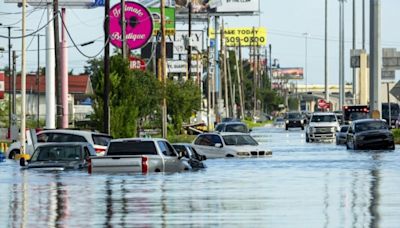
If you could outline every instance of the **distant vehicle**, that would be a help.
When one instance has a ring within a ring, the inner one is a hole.
[[[215,130],[217,132],[235,132],[248,133],[252,130],[249,130],[246,124],[242,122],[224,122],[216,125]]]
[[[226,122],[241,122],[241,120],[237,118],[225,117],[226,118],[222,118],[221,122],[223,123]]]
[[[325,140],[334,140],[336,137],[336,132],[339,128],[339,124],[337,120],[336,116],[334,113],[324,112],[315,112],[317,113],[313,113],[311,117],[310,122],[306,129],[306,142],[320,141]]]
[[[351,124],[348,130],[347,135],[346,145],[347,149],[352,149],[356,150],[361,149],[387,149],[394,150],[395,148],[394,138],[392,133],[389,129],[387,124],[384,120],[372,119],[356,120]]]
[[[285,114],[285,129],[287,130],[290,128],[301,128],[301,130],[304,130],[304,119],[303,115],[299,112],[289,112]]]
[[[179,153],[177,154],[181,153],[187,158],[189,163],[193,169],[197,169],[206,168],[206,166],[202,161],[206,160],[206,157],[203,155],[198,154],[192,144],[184,143],[174,143],[172,145],[177,152]]]
[[[400,112],[399,114],[396,118],[395,124],[395,128],[400,128]]]
[[[248,134],[242,133],[205,133],[197,136],[193,143],[193,147],[196,149],[199,154],[206,156],[207,159],[212,158],[237,157],[263,157],[272,155],[272,151],[264,146],[258,144],[258,143],[253,137]]]
[[[352,121],[366,117],[369,115],[369,110],[368,105],[352,105],[348,106],[343,106],[343,124],[347,125],[351,124]]]
[[[396,124],[397,117],[398,117],[400,113],[400,109],[399,104],[395,103],[390,103],[390,116],[389,113],[389,107],[388,103],[382,103],[382,119],[385,119],[389,126],[393,126],[397,125]],[[390,119],[390,125],[389,124],[389,117]]]
[[[31,169],[50,170],[82,169],[88,168],[88,160],[90,156],[96,156],[96,153],[92,145],[88,143],[47,143],[38,146],[35,150],[31,158],[26,161],[23,159],[20,160],[20,165],[25,168]]]
[[[273,125],[276,127],[284,127],[285,125],[285,119],[282,117],[277,117],[274,121]]]
[[[113,138],[106,134],[95,132],[78,130],[54,129],[52,130],[44,130],[39,132],[35,135],[27,137],[26,150],[26,154],[32,155],[34,151],[37,146],[45,143],[62,142],[86,142],[91,144],[95,149],[97,155],[103,155],[107,147],[108,142]],[[11,144],[6,153],[9,159],[14,159],[15,155],[20,153],[20,149],[21,145],[19,141]]]
[[[350,125],[343,125],[339,128],[341,129],[336,133],[336,145],[345,145],[346,143],[347,137],[347,133],[349,126]]]
[[[344,123],[343,111],[334,111],[335,114],[339,123],[339,125],[343,125]]]
[[[186,170],[191,170],[192,168],[187,161],[187,159],[182,159],[184,156],[177,153],[173,147],[167,140],[163,139],[135,138],[131,138],[127,139],[119,139],[111,140],[104,156],[90,157],[90,164],[88,170],[89,173],[102,172],[136,173],[141,172],[141,173],[156,172],[178,172]]]

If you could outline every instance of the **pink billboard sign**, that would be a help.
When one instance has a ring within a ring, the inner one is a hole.
[[[125,4],[126,35],[125,39],[126,39],[128,47],[131,50],[140,48],[144,46],[149,40],[152,36],[153,30],[153,22],[151,14],[144,6],[140,4],[135,2],[131,2],[127,1]],[[121,8],[121,4],[116,4],[111,8],[109,12],[110,20],[110,43],[119,48],[122,48],[122,42],[123,38],[122,36],[121,15],[122,15]]]

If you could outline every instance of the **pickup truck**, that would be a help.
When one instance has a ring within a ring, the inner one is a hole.
[[[337,131],[339,130],[339,123],[335,114],[335,113],[324,112],[320,112],[320,113],[317,112],[312,114],[310,121],[306,129],[306,142],[321,141],[329,140],[331,141],[335,140]]]
[[[142,172],[140,173],[157,172],[178,172],[192,169],[187,160],[183,155],[179,155],[168,141],[164,139],[134,138],[128,139],[116,139],[110,141],[104,156],[100,157],[90,157],[89,162],[88,173],[105,172],[135,173]]]

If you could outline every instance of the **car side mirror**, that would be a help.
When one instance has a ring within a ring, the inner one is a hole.
[[[252,129],[249,129],[249,132],[252,132]]]
[[[20,157],[20,161],[18,162],[20,162],[20,166],[24,167],[28,165],[28,161],[26,160],[24,160],[26,159],[22,157],[21,159]]]
[[[218,148],[222,148],[223,147],[221,143],[216,143],[214,146]]]

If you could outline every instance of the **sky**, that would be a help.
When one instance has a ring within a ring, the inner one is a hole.
[[[324,84],[324,0],[261,0],[261,16],[241,17],[234,16],[223,18],[227,27],[240,27],[265,26],[268,31],[267,40],[272,46],[272,59],[278,59],[281,67],[306,67],[305,72],[308,84]],[[103,32],[104,8],[97,8],[93,9],[67,9],[67,25],[75,43],[81,44],[95,39],[96,43],[80,48],[87,56],[93,56],[100,52],[103,46],[104,38]],[[339,34],[339,2],[335,0],[328,0],[328,52],[329,84],[339,84],[339,44],[338,40]],[[396,23],[400,20],[400,0],[381,0],[382,20],[382,47],[398,48],[400,51],[400,32]],[[348,0],[345,7],[345,82],[351,82],[352,78],[349,57],[352,46],[352,0]],[[4,0],[0,0],[0,23],[21,28],[21,9],[14,4],[4,3]],[[44,25],[47,19],[45,10],[28,7],[27,28],[33,31]],[[82,73],[88,58],[80,54],[74,47],[69,47],[69,69],[76,73]],[[27,72],[37,71],[37,36],[33,38],[27,38]],[[357,48],[361,49],[362,31],[361,25],[362,19],[362,0],[356,0],[356,16],[357,20],[356,31]],[[5,52],[0,54],[0,68],[8,65],[8,40],[0,37],[0,47],[4,48]],[[370,1],[366,0],[366,46],[368,52],[369,46],[369,7]],[[45,40],[43,36],[40,40],[40,65],[45,66],[45,52],[41,49],[45,48]],[[21,39],[12,39],[13,49],[20,55],[21,45]],[[177,29],[187,29],[187,24],[177,23]],[[7,36],[7,29],[0,27],[0,35]],[[12,30],[12,36],[21,36],[21,31]],[[194,25],[194,29],[204,29],[206,24]],[[308,33],[307,44],[307,60],[306,57],[306,39],[303,33]],[[19,57],[16,64],[19,71],[21,61]],[[118,2],[111,0],[111,6]],[[45,34],[45,30],[41,30],[40,34]],[[305,80],[297,82],[305,84]],[[70,39],[67,44],[72,45]],[[397,72],[396,79],[400,76]]]

